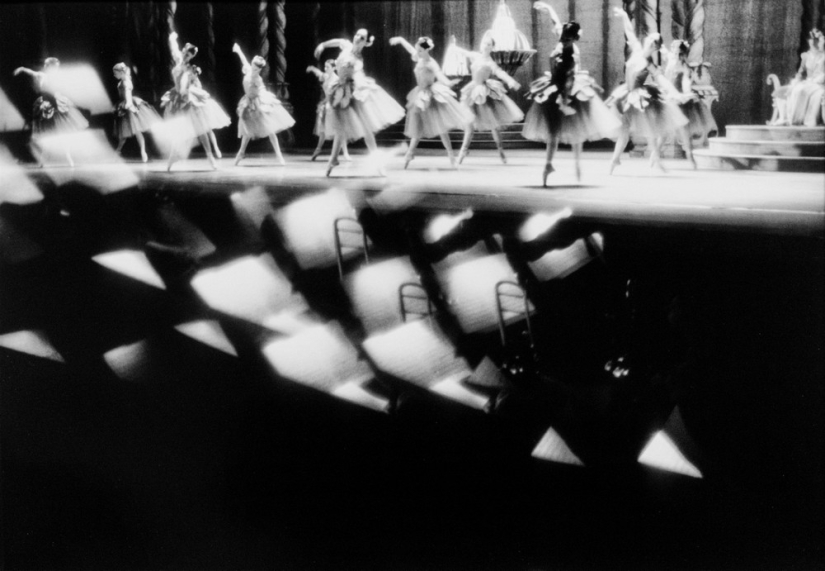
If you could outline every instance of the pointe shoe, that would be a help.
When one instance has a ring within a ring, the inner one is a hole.
[[[620,160],[613,160],[615,161],[611,161],[609,169],[609,174],[612,175],[615,168],[615,167],[621,165]]]
[[[503,164],[507,164],[507,160],[503,150],[499,150],[499,154]]]
[[[349,154],[345,154],[342,160],[345,162],[352,162],[352,159],[350,155]]]
[[[316,149],[312,154],[310,160],[311,161],[315,161],[318,156],[319,156],[320,152],[320,150]]]
[[[692,155],[689,159],[690,162],[692,166],[693,170],[698,170],[697,164],[694,157]]]
[[[579,165],[576,165],[575,170],[576,178],[577,182],[580,182],[581,180],[581,170]]]
[[[244,156],[243,154],[238,154],[240,155],[237,155],[235,160],[234,162],[234,166],[237,166]]]
[[[554,167],[550,163],[546,164],[543,173],[543,187],[546,187],[547,185],[546,181],[549,174],[553,173],[555,171]]]
[[[280,153],[278,156],[277,154],[277,159],[280,166],[285,166],[286,164],[284,158]]]
[[[214,153],[218,160],[222,158],[222,154],[220,150],[216,147],[215,149],[215,153]]]
[[[413,158],[413,154],[409,152],[405,155],[405,160],[404,169],[406,170],[409,164]]]
[[[462,148],[458,156],[458,164],[462,164],[462,163],[465,157],[466,159],[467,153],[468,155],[467,150],[463,149]]]
[[[142,152],[141,155],[141,159],[143,163],[147,163],[148,161],[148,156],[146,152]]]
[[[330,161],[328,164],[326,173],[326,177],[330,177],[330,175],[334,167],[338,166],[339,164],[338,160],[333,160],[335,161]]]

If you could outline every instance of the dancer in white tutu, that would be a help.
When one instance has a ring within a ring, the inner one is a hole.
[[[321,84],[322,92],[322,96],[316,108],[316,118],[313,132],[318,138],[318,143],[316,148],[312,155],[310,160],[314,161],[320,153],[327,138],[327,134],[325,124],[328,104],[327,99],[327,94],[331,87],[333,81],[337,79],[337,75],[335,71],[335,60],[327,59],[324,65],[324,72],[314,66],[308,66],[305,72],[314,74]],[[346,141],[342,141],[343,160],[348,162],[352,160],[348,152]]]
[[[679,108],[675,100],[676,90],[653,61],[653,56],[661,47],[661,36],[657,33],[649,34],[642,44],[635,35],[632,23],[624,9],[615,6],[614,15],[623,21],[625,34],[631,53],[625,65],[625,83],[614,90],[609,99],[618,115],[622,120],[622,131],[617,140],[610,166],[610,174],[620,163],[620,157],[632,135],[645,136],[651,149],[650,165],[664,171],[660,159],[660,151],[663,140],[669,136],[674,136],[688,124],[688,120]]]
[[[266,67],[266,61],[260,56],[253,57],[251,64],[247,59],[236,42],[233,47],[233,51],[237,54],[241,61],[242,66],[244,95],[238,104],[237,111],[239,117],[238,132],[238,137],[242,139],[241,145],[235,160],[236,166],[243,157],[250,140],[267,137],[270,141],[280,164],[285,164],[276,134],[283,131],[294,125],[295,121],[275,95],[266,90],[260,72]]]
[[[226,127],[231,125],[231,118],[221,105],[206,91],[203,88],[200,78],[202,71],[200,67],[196,65],[191,65],[189,69],[191,77],[190,82],[190,92],[198,92],[200,97],[204,97],[204,108],[210,128],[208,135],[210,141],[213,147],[215,155],[219,159],[223,157],[218,145],[214,130]]]
[[[787,99],[787,117],[791,125],[803,125],[807,127],[814,127],[825,123],[825,37],[819,29],[813,29],[808,35],[809,50],[802,54],[800,67],[798,72],[791,83]]]
[[[502,162],[507,163],[503,149],[500,132],[501,127],[521,121],[525,115],[507,94],[507,87],[516,91],[520,86],[513,78],[500,68],[490,55],[496,44],[491,36],[481,41],[480,52],[472,52],[453,46],[452,47],[471,60],[470,70],[472,75],[471,81],[461,89],[461,104],[468,108],[475,118],[472,124],[466,129],[462,146],[459,153],[458,161],[460,165],[468,153],[470,144],[475,130],[490,131],[496,143]]]
[[[417,85],[409,93],[407,99],[407,117],[404,134],[411,139],[410,146],[405,157],[405,170],[413,158],[416,147],[421,139],[439,137],[443,143],[452,167],[457,165],[453,154],[448,132],[457,129],[466,130],[472,124],[475,118],[468,108],[459,103],[451,87],[455,82],[448,79],[443,73],[438,63],[429,54],[435,44],[429,37],[420,37],[414,46],[402,37],[394,37],[389,40],[391,45],[401,45],[412,55],[412,61],[416,63],[414,70]]]
[[[689,53],[689,44],[683,40],[673,40],[670,50],[662,50],[666,78],[675,88],[679,92],[675,96],[681,110],[688,119],[689,123],[681,132],[686,155],[696,169],[696,165],[692,151],[692,139],[696,137],[704,141],[710,132],[718,131],[718,127],[708,107],[692,89],[692,71],[687,61],[687,57]]]
[[[57,58],[49,57],[45,59],[42,71],[36,71],[23,67],[16,68],[12,74],[16,76],[22,73],[29,75],[34,81],[36,91],[40,94],[35,101],[33,107],[32,134],[34,144],[37,145],[37,139],[45,135],[75,132],[88,128],[88,122],[73,103],[66,97],[58,92],[57,78],[60,62]],[[75,166],[68,148],[66,148],[65,156],[69,165]]]
[[[115,110],[114,132],[119,141],[115,152],[120,153],[127,138],[135,137],[139,145],[141,158],[144,163],[148,161],[143,133],[150,130],[153,125],[161,119],[159,115],[152,106],[140,98],[133,95],[133,84],[131,78],[131,70],[122,62],[113,66],[113,73],[118,82],[118,93],[121,99]]]
[[[198,87],[197,74],[190,62],[197,53],[197,47],[188,43],[180,50],[177,41],[177,33],[172,32],[169,37],[169,45],[174,65],[172,72],[174,87],[162,95],[161,105],[164,110],[164,117],[168,119],[181,118],[186,120],[175,125],[176,131],[167,166],[169,172],[173,164],[183,153],[184,145],[189,146],[196,137],[203,147],[213,169],[218,169],[210,144],[209,135],[217,118],[214,114],[214,106],[211,110],[212,116],[207,112],[206,102],[211,98],[206,91]],[[227,124],[232,121],[227,118]]]
[[[404,109],[371,78],[364,73],[362,48],[371,46],[374,42],[374,36],[368,37],[366,29],[359,29],[354,36],[352,42],[344,39],[334,39],[323,42],[316,47],[314,54],[317,60],[325,48],[339,48],[340,52],[335,64],[337,78],[331,79],[327,96],[329,106],[325,124],[325,132],[334,134],[333,147],[326,173],[328,177],[333,168],[338,165],[338,155],[344,142],[357,140],[363,138],[370,152],[377,150],[374,134],[399,121],[404,117]]]
[[[580,38],[581,30],[577,22],[569,22],[563,25],[551,6],[543,2],[534,2],[534,9],[549,13],[556,34],[560,36],[559,42],[550,55],[551,70],[532,82],[527,97],[533,101],[525,119],[522,135],[529,140],[546,142],[546,159],[542,180],[545,187],[548,175],[555,170],[552,163],[560,141],[571,145],[574,153],[577,180],[581,179],[580,158],[583,142],[617,137],[622,125],[598,95],[601,89],[587,72],[579,69],[579,50],[576,42]]]

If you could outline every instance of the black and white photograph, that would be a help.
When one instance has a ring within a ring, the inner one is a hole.
[[[22,571],[815,571],[825,563],[825,0],[432,0],[325,2],[263,0],[234,2],[156,1],[0,3],[0,569]]]

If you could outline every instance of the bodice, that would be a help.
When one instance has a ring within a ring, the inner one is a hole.
[[[265,90],[265,88],[262,77],[258,74],[247,73],[243,79],[243,86],[245,94],[250,98],[255,98],[259,96],[261,92]]]
[[[472,62],[471,67],[472,81],[479,84],[486,82],[492,76],[495,63],[489,58],[477,58]]]
[[[417,63],[414,69],[414,73],[418,87],[423,88],[430,87],[436,80],[436,73],[438,69],[437,64],[434,60],[430,59],[428,60],[420,59]]]

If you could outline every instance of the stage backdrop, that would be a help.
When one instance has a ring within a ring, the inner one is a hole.
[[[321,92],[316,80],[305,72],[307,65],[320,65],[311,54],[318,41],[351,36],[361,26],[377,37],[374,46],[365,50],[365,70],[401,102],[414,84],[410,56],[400,47],[390,47],[387,39],[398,34],[412,41],[425,34],[435,39],[434,57],[440,62],[452,34],[463,47],[477,49],[481,36],[492,24],[499,0],[417,0],[401,2],[292,2],[204,3],[182,2],[36,3],[0,4],[0,86],[27,117],[35,95],[25,77],[12,77],[12,70],[19,65],[39,69],[45,56],[52,55],[67,63],[85,60],[96,68],[114,100],[116,93],[110,67],[121,60],[135,67],[135,93],[157,104],[162,93],[171,86],[167,38],[170,28],[179,32],[181,44],[189,41],[201,48],[196,61],[203,70],[204,84],[232,115],[242,93],[240,65],[230,48],[237,41],[249,56],[262,52],[269,62],[268,81],[293,108],[297,123],[294,133],[298,145],[311,146],[315,107]],[[583,65],[609,93],[621,80],[624,60],[624,38],[620,23],[611,13],[614,7],[623,7],[631,12],[640,30],[659,29],[667,43],[676,35],[692,38],[704,61],[710,62],[713,84],[721,95],[713,110],[720,125],[764,123],[771,113],[770,87],[764,82],[768,73],[776,73],[784,83],[795,73],[806,32],[814,25],[823,26],[823,0],[550,0],[561,18],[580,21],[584,32],[580,44]],[[518,29],[527,35],[538,54],[514,77],[524,86],[549,67],[547,56],[557,40],[551,30],[547,16],[532,9],[532,0],[507,0]],[[236,126],[218,132],[222,142],[230,152],[236,148]],[[334,57],[336,50],[329,50],[324,57]],[[523,95],[515,99],[526,108]]]

